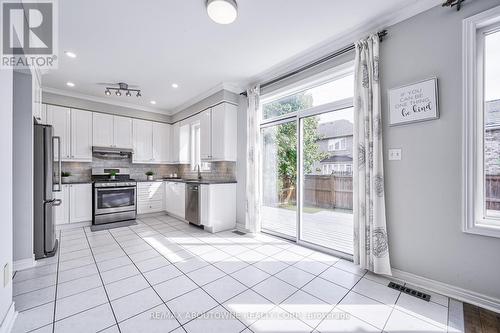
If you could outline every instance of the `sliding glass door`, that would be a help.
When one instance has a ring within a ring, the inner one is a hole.
[[[353,248],[353,175],[352,171],[353,161],[353,107],[342,109],[304,117],[300,119],[300,185],[300,227],[299,240],[343,253],[352,254]]]
[[[261,218],[261,226],[262,230],[291,239],[295,239],[297,231],[296,183],[297,177],[297,127],[295,119],[294,120],[273,125],[261,128],[261,135],[262,149],[261,153],[262,163],[262,195]]]
[[[293,240],[307,246],[318,247],[327,251],[351,255],[353,251],[353,177],[353,102],[354,80],[351,68],[345,68],[344,72],[298,88],[285,91],[262,100],[261,147],[261,231]]]

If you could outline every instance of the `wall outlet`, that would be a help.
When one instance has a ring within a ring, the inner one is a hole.
[[[398,148],[394,149],[389,149],[389,160],[392,161],[401,160],[402,158],[402,150],[401,148]]]
[[[3,287],[5,288],[9,283],[11,279],[10,274],[10,270],[9,263],[6,263],[3,268]]]

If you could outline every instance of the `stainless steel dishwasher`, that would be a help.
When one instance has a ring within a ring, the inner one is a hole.
[[[186,184],[186,192],[185,213],[185,217],[187,221],[193,224],[197,225],[201,225],[200,216],[200,186],[197,184]]]

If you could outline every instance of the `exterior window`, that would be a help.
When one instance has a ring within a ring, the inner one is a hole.
[[[463,91],[465,98],[463,121],[464,121],[464,182],[464,231],[483,235],[500,237],[500,61],[500,6],[465,19],[463,23],[464,45],[464,81]]]
[[[339,151],[346,150],[346,138],[342,138],[338,139],[330,139],[328,143],[328,150],[331,151]]]
[[[268,102],[263,102],[262,107],[262,119],[265,120],[282,116],[292,113],[302,111],[307,109],[350,98],[352,99],[354,83],[354,74],[350,74],[341,78],[318,85],[314,87],[281,97]]]

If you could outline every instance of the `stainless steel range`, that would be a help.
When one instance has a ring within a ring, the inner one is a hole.
[[[130,178],[129,168],[92,168],[93,192],[93,224],[97,225],[121,221],[132,220],[136,219],[136,182]]]

